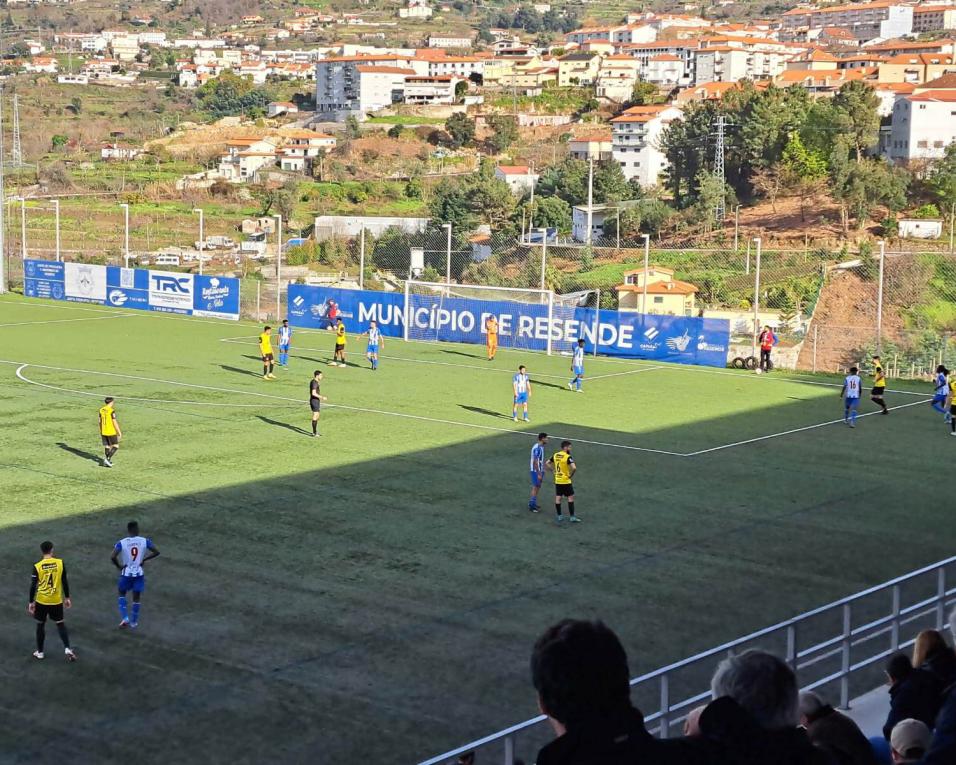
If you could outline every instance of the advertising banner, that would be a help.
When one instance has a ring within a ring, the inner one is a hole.
[[[33,297],[98,304],[121,308],[128,308],[235,320],[239,319],[240,289],[239,279],[230,277],[186,274],[182,273],[76,263],[59,263],[47,261],[27,260],[24,267],[24,295]]]
[[[599,353],[606,355],[722,367],[726,365],[729,342],[729,321],[722,319],[670,316],[555,306],[549,319],[547,305],[444,297],[437,295],[410,295],[406,317],[404,294],[293,285],[289,286],[289,320],[295,326],[324,329],[330,327],[329,310],[334,303],[349,332],[363,332],[374,319],[385,336],[404,337],[406,318],[409,324],[409,337],[415,339],[484,344],[484,319],[493,314],[499,323],[499,341],[502,345],[537,350],[547,350],[549,335],[554,348],[568,348],[579,338],[585,338],[587,352],[593,352],[597,340]]]

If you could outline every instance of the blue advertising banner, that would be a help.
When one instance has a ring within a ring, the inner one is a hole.
[[[24,267],[24,292],[26,296],[181,314],[238,320],[240,302],[239,279],[228,277],[189,274],[76,263],[59,263],[47,261],[27,260]]]
[[[606,355],[722,367],[726,366],[730,331],[729,320],[640,314],[636,313],[555,306],[549,319],[547,305],[455,298],[441,298],[437,295],[409,295],[408,317],[410,338],[484,345],[484,321],[491,314],[498,319],[500,345],[546,351],[549,335],[554,347],[568,348],[579,338],[585,338],[587,352],[592,352],[597,338],[599,353]],[[301,327],[321,329],[330,327],[329,314],[333,304],[351,332],[363,332],[374,319],[385,336],[404,337],[406,316],[404,294],[291,285],[288,292],[290,324]]]

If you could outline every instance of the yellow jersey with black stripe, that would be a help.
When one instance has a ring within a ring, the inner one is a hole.
[[[554,472],[555,485],[568,485],[572,483],[572,476],[571,467],[574,463],[572,456],[567,452],[562,450],[557,452],[552,457]]]
[[[101,436],[117,436],[116,423],[114,419],[114,410],[111,404],[107,404],[99,409],[98,414],[99,417]]]
[[[873,385],[874,388],[886,388],[886,380],[884,372],[882,366],[878,364],[875,368],[874,373],[875,377]]]
[[[64,565],[62,560],[57,558],[44,558],[34,564],[37,578],[37,588],[34,602],[45,605],[59,605],[63,603],[63,585]]]
[[[339,323],[336,328],[336,345],[341,346],[346,346],[346,330],[344,324]]]
[[[271,333],[267,332],[262,332],[259,336],[259,345],[260,351],[263,356],[273,353],[271,342]]]

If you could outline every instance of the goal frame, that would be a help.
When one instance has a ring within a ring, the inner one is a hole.
[[[562,297],[551,290],[545,289],[504,287],[487,285],[471,285],[443,282],[431,282],[413,279],[405,280],[404,289],[403,318],[403,338],[406,342],[414,339],[409,336],[410,325],[409,316],[411,290],[413,286],[423,287],[433,290],[439,295],[444,291],[449,292],[457,288],[472,291],[523,293],[530,296],[537,295],[542,299],[538,305],[547,305],[548,327],[552,325],[554,319],[555,299]],[[600,320],[599,316],[600,304],[600,289],[583,290],[579,293],[595,293],[595,316],[593,330],[593,355],[598,356],[600,341]],[[546,342],[546,355],[554,355],[554,341],[549,330]],[[537,304],[528,300],[529,305]],[[516,302],[505,299],[503,302]],[[476,301],[483,298],[475,297]]]

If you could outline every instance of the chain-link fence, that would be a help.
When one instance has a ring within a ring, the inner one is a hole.
[[[274,321],[286,314],[285,286],[292,282],[393,291],[402,291],[406,279],[515,288],[549,289],[561,293],[600,289],[601,308],[661,314],[725,318],[731,326],[731,361],[756,355],[756,336],[762,326],[771,325],[779,339],[773,354],[776,367],[836,373],[880,353],[891,376],[922,376],[939,364],[956,365],[956,256],[942,252],[879,252],[864,246],[859,252],[824,249],[763,249],[755,239],[739,240],[737,248],[666,248],[649,239],[619,240],[615,237],[597,237],[589,244],[559,238],[544,231],[522,236],[476,232],[464,235],[445,225],[411,233],[395,228],[348,238],[331,238],[284,249],[278,279],[274,246],[263,254],[221,253],[205,264],[207,272],[241,277],[241,316],[258,321]],[[6,278],[11,289],[21,288],[23,247],[14,230],[6,243]],[[64,259],[121,265],[124,255],[114,249],[90,247],[90,254],[61,250]],[[27,239],[26,256],[52,259],[54,252],[34,245]],[[150,267],[195,272],[196,263],[159,264]]]

